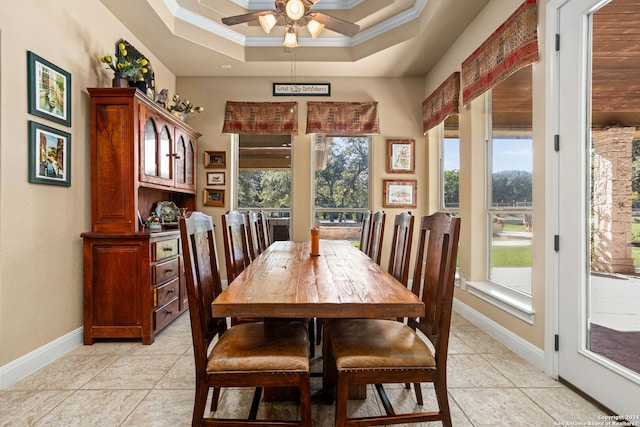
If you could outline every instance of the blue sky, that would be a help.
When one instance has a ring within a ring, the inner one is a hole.
[[[494,139],[493,143],[494,147],[493,168],[495,172],[510,170],[516,170],[532,172],[532,144],[530,139]],[[446,138],[444,145],[444,166],[445,170],[450,170],[459,169],[459,158],[458,139],[452,139]]]

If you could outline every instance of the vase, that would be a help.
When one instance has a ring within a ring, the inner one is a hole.
[[[188,113],[184,112],[182,112],[174,111],[173,114],[175,116],[181,120],[185,123],[187,123],[189,115]]]
[[[112,81],[112,87],[123,88],[129,87],[129,85],[130,77],[123,73],[115,73],[114,77]]]

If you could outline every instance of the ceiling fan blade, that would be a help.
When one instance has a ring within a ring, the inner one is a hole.
[[[256,21],[260,16],[269,14],[274,12],[270,11],[262,11],[260,12],[254,12],[246,14],[239,15],[222,18],[223,23],[229,26],[252,21]]]
[[[324,25],[326,29],[348,36],[354,36],[360,31],[360,26],[356,24],[343,20],[339,18],[324,14],[325,13],[315,12],[313,15],[313,19]]]

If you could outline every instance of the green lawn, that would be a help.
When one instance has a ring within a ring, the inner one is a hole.
[[[492,249],[492,267],[532,267],[532,247],[530,246],[494,246]]]

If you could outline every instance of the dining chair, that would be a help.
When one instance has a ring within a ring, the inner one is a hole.
[[[406,286],[408,281],[413,230],[415,217],[409,212],[403,212],[396,215],[394,221],[393,236],[389,261],[388,272]]]
[[[361,251],[368,254],[369,250],[369,246],[371,235],[371,217],[373,211],[369,210],[363,213],[362,226],[359,247]]]
[[[258,212],[258,217],[260,233],[259,232],[260,239],[260,243],[261,251],[263,251],[272,244],[272,239],[270,233],[267,214],[263,209]]]
[[[249,255],[251,260],[254,260],[262,251],[260,240],[260,230],[259,217],[258,212],[254,211],[248,211],[246,214],[247,238],[249,250]]]
[[[246,219],[245,215],[237,211],[230,211],[222,215],[223,233],[224,248],[228,283],[231,283],[249,264],[251,260],[249,252]]]
[[[364,425],[383,425],[441,421],[443,426],[452,427],[446,381],[446,370],[457,253],[461,218],[455,218],[440,212],[421,218],[420,236],[411,291],[420,296],[425,305],[425,316],[418,318],[409,318],[407,324],[393,320],[375,319],[346,319],[332,320],[325,328],[325,391],[333,394],[333,383],[337,380],[335,423],[337,427]],[[416,383],[416,399],[419,406],[424,405],[419,382],[433,383],[438,406],[437,411],[396,414],[385,392],[383,383]],[[355,418],[348,418],[347,407],[349,386],[353,384],[375,384],[385,411],[384,415]],[[418,332],[427,337],[433,347],[433,351],[420,336]]]
[[[212,318],[211,303],[222,291],[212,221],[211,217],[200,212],[191,212],[179,220],[186,274],[186,279],[195,363],[196,381],[192,426],[209,425],[279,425],[289,424],[307,427],[311,425],[311,408],[308,339],[305,325],[300,322],[283,320],[270,324],[263,322],[241,324],[227,328],[226,318]],[[283,421],[278,424],[274,421],[256,420],[263,387],[295,387],[299,389],[300,403],[300,418],[299,422]],[[247,420],[233,420],[205,417],[206,403],[209,390],[213,389],[211,412],[217,412],[221,387],[256,387],[255,392]],[[210,351],[208,350],[217,336],[217,340]]]
[[[384,228],[386,215],[384,211],[380,210],[372,215],[371,226],[371,236],[370,238],[368,254],[371,259],[379,265],[381,261],[383,239],[384,235]]]

